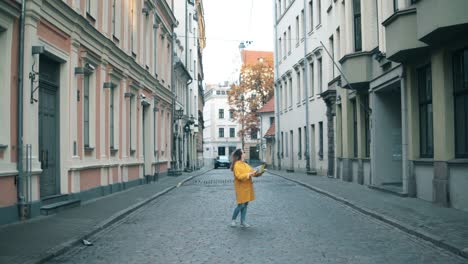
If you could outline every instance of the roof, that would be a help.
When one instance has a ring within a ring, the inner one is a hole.
[[[276,111],[274,109],[275,104],[274,103],[274,97],[272,97],[262,108],[257,111],[257,113],[268,113]]]
[[[275,123],[273,122],[269,129],[267,131],[264,136],[266,138],[274,138],[275,136]]]
[[[273,62],[273,52],[269,51],[260,51],[246,50],[242,50],[241,55],[242,63],[248,65],[253,65],[257,63],[262,59],[265,61]]]

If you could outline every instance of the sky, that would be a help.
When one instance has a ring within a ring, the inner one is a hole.
[[[203,52],[203,63],[205,79],[205,84],[213,84],[222,83],[225,81],[232,81],[240,62],[240,57],[239,44],[243,41],[254,41],[245,48],[248,50],[256,50],[273,51],[274,47],[273,0],[203,0],[206,35],[206,47]]]

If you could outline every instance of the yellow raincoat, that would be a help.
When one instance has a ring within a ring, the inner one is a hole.
[[[249,173],[254,171],[248,164],[242,161],[236,161],[233,169],[234,175],[234,185],[237,199],[237,203],[240,204],[252,201],[255,199],[255,196],[253,187],[252,178],[248,178]]]

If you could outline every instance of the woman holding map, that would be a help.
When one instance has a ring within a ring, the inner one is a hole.
[[[237,206],[233,212],[232,221],[230,225],[232,227],[236,227],[236,219],[239,213],[241,214],[240,221],[240,227],[246,228],[250,226],[245,222],[247,211],[247,207],[249,202],[254,200],[255,196],[253,186],[252,177],[260,176],[264,172],[262,171],[258,172],[248,165],[245,161],[245,155],[241,149],[237,149],[237,150],[233,152],[232,157],[231,169],[234,175],[234,185],[236,194]]]

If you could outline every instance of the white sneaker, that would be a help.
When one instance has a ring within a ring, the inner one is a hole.
[[[230,227],[236,227],[236,225],[237,225],[235,220],[232,220],[231,224],[230,222]]]
[[[250,226],[250,225],[246,223],[242,223],[241,222],[240,227],[245,228],[249,228]]]

